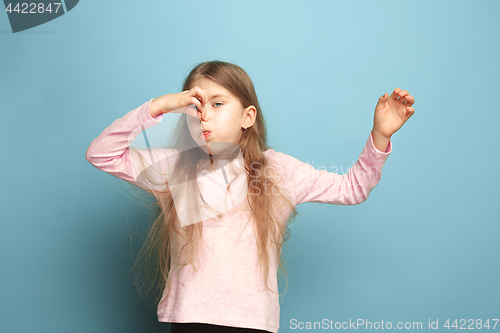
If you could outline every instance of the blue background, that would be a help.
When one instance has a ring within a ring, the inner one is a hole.
[[[144,211],[123,189],[124,182],[92,167],[85,159],[86,148],[110,123],[154,97],[180,91],[183,79],[198,62],[215,59],[237,63],[252,77],[268,125],[270,146],[315,166],[343,174],[357,159],[372,129],[374,108],[379,96],[400,86],[416,97],[415,114],[392,138],[393,150],[384,167],[381,181],[362,205],[342,207],[309,202],[298,206],[301,215],[291,227],[292,236],[285,249],[288,262],[289,288],[281,304],[280,332],[292,332],[290,321],[311,322],[326,319],[340,322],[363,319],[373,322],[423,322],[439,320],[440,331],[446,319],[491,319],[500,317],[499,166],[498,147],[500,72],[500,1],[147,1],[82,1],[70,12],[46,24],[13,35],[5,12],[0,15],[0,84],[2,180],[0,249],[1,259],[0,332],[167,332],[170,325],[157,323],[156,312],[136,303],[136,292],[130,278],[131,250],[129,229],[144,224]],[[170,115],[151,130],[150,145],[160,147],[162,139],[153,130],[172,122]]]

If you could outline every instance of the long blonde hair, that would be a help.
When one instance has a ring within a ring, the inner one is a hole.
[[[247,190],[248,190],[247,203],[255,222],[255,234],[262,277],[269,291],[268,278],[270,262],[270,245],[276,254],[276,262],[279,262],[279,276],[284,276],[288,286],[284,257],[281,256],[283,243],[289,238],[290,231],[288,225],[296,217],[297,212],[288,195],[278,183],[283,173],[265,158],[263,152],[268,150],[265,121],[257,97],[254,86],[249,76],[241,67],[227,62],[217,61],[199,63],[190,73],[184,81],[183,90],[188,90],[193,82],[200,77],[208,78],[226,89],[238,98],[244,109],[253,104],[257,111],[254,125],[243,131],[238,144],[241,151],[248,177]],[[152,204],[153,220],[142,246],[136,255],[132,269],[134,276],[134,283],[139,293],[141,300],[152,301],[151,306],[157,306],[166,299],[168,293],[162,298],[165,288],[169,290],[172,282],[172,268],[182,268],[192,263],[194,269],[202,233],[202,222],[180,227],[172,195],[168,189],[164,191],[153,191],[156,201]],[[181,154],[175,163],[174,175],[179,169],[192,180],[201,166],[206,164],[205,155],[193,148]],[[169,148],[178,148],[184,142],[193,141],[187,125],[186,113],[181,115],[173,133]],[[148,164],[140,154],[134,153],[143,163]]]

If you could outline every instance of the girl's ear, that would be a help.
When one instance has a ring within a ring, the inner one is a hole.
[[[257,111],[254,105],[249,105],[244,111],[243,127],[251,127],[254,123],[256,118],[257,112]]]

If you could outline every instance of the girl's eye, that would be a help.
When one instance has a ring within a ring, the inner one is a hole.
[[[221,106],[223,104],[221,103],[216,103],[213,105],[217,106]]]

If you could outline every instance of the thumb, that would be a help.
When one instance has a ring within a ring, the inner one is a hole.
[[[382,103],[383,104],[387,101],[388,97],[388,93],[387,92],[379,98],[377,105],[377,107],[382,107]]]

